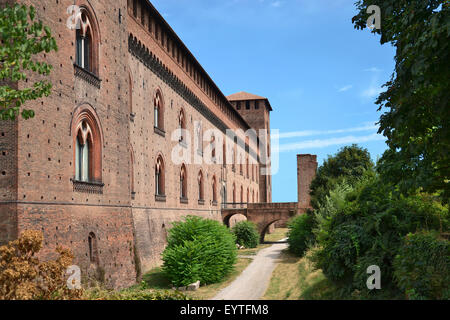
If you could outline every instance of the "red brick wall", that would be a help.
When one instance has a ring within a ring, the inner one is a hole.
[[[297,155],[298,194],[298,198],[299,208],[310,208],[310,185],[316,174],[318,164],[317,161],[317,156],[315,155],[303,154],[305,155]]]
[[[137,268],[145,271],[161,263],[160,255],[166,244],[167,231],[173,222],[189,214],[220,220],[221,201],[232,202],[232,184],[236,183],[236,201],[240,201],[239,188],[244,188],[244,202],[249,201],[246,191],[260,191],[258,183],[245,175],[232,171],[231,166],[187,164],[189,203],[179,203],[179,165],[171,162],[171,152],[176,143],[171,141],[171,133],[177,126],[177,115],[181,107],[185,109],[187,129],[193,134],[193,121],[202,121],[204,130],[221,126],[246,130],[248,125],[237,112],[230,108],[225,98],[195,61],[190,61],[203,81],[208,81],[208,88],[195,76],[181,67],[168,50],[133,17],[128,14],[127,1],[94,0],[90,1],[76,0],[75,4],[89,6],[98,27],[98,76],[101,80],[100,89],[75,74],[75,31],[67,28],[67,7],[75,2],[71,0],[44,0],[40,1],[20,0],[22,4],[34,4],[38,18],[51,28],[59,48],[57,53],[42,54],[41,58],[55,67],[49,79],[54,84],[51,96],[27,103],[24,107],[36,110],[36,118],[26,121],[19,119],[17,123],[0,123],[0,132],[5,131],[5,136],[0,136],[0,149],[8,151],[0,163],[0,242],[10,240],[26,229],[41,230],[44,234],[44,248],[40,255],[42,259],[53,258],[57,244],[72,249],[75,254],[75,263],[80,265],[84,275],[92,274],[94,268],[89,259],[88,235],[93,232],[97,238],[99,266],[104,271],[106,283],[112,287],[124,287],[135,283]],[[89,106],[98,120],[102,138],[101,178],[104,185],[102,194],[74,192],[74,137],[71,131],[73,115],[82,106]],[[191,93],[197,97],[210,113],[206,116],[196,107],[128,50],[130,32],[155,55],[169,73],[177,77]],[[154,132],[152,96],[157,87],[162,91],[165,103],[165,125],[166,137],[162,137]],[[156,202],[155,197],[155,162],[157,154],[162,154],[165,160],[166,202]],[[197,187],[197,175],[201,168],[204,176],[205,204],[198,204]],[[211,181],[216,176],[218,205],[213,205]],[[227,185],[227,199],[221,199],[221,185]],[[27,85],[36,81],[39,77],[31,76]],[[166,34],[176,40],[166,27]],[[130,114],[130,107],[135,115],[133,120]],[[134,266],[136,254],[139,266]],[[119,24],[119,9],[122,16]],[[131,191],[136,194],[132,200]]]
[[[102,81],[99,89],[74,75],[75,49],[75,31],[67,28],[66,23],[68,16],[66,9],[75,2],[69,0],[46,0],[38,2],[25,0],[19,2],[35,6],[38,18],[51,28],[59,48],[57,53],[43,54],[40,58],[52,64],[54,69],[50,76],[53,87],[52,96],[27,103],[25,108],[33,108],[36,112],[35,119],[18,121],[17,152],[17,229],[19,233],[27,229],[43,230],[45,238],[45,247],[41,254],[42,258],[52,257],[56,244],[73,249],[76,262],[85,272],[92,267],[88,259],[88,234],[94,231],[98,243],[100,268],[104,269],[107,286],[122,287],[135,283],[135,275],[133,243],[133,223],[130,205],[130,188],[129,165],[129,142],[129,124],[127,103],[128,97],[127,89],[128,79],[119,75],[126,74],[128,44],[126,18],[119,25],[118,12],[126,13],[126,0],[110,2],[106,0],[89,1],[99,27],[99,77]],[[71,127],[72,116],[78,106],[89,105],[95,110],[104,137],[102,149],[102,168],[103,194],[92,194],[75,192],[71,180],[74,176],[74,154]],[[29,84],[38,78],[31,76]],[[89,2],[76,1],[77,5]]]

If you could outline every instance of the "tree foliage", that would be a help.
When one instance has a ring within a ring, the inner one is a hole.
[[[449,108],[450,82],[449,72],[450,68],[449,44],[450,32],[450,2],[446,0],[357,0],[356,5],[359,12],[352,20],[356,29],[364,29],[369,15],[366,11],[369,5],[378,5],[381,10],[381,30],[373,29],[372,32],[381,35],[380,44],[391,44],[396,48],[395,69],[390,81],[385,84],[387,90],[380,94],[376,102],[379,106],[379,111],[385,111],[380,118],[380,133],[387,137],[388,148],[380,162],[379,169],[385,180],[397,185],[403,193],[414,192],[419,188],[428,192],[443,191],[443,201],[448,201],[450,194],[450,134],[449,130],[450,116]]]
[[[319,224],[320,230],[317,237],[318,248],[315,252],[313,257],[316,267],[322,269],[327,278],[339,287],[348,295],[357,292],[359,297],[375,297],[381,295],[389,297],[401,296],[403,292],[395,284],[393,262],[407,234],[425,230],[433,230],[439,232],[448,230],[448,208],[435,201],[433,197],[421,194],[406,196],[393,192],[391,187],[383,183],[377,175],[368,176],[357,184],[352,191],[346,192],[344,202],[341,197],[336,197],[335,205],[332,212]],[[366,286],[367,274],[366,269],[373,264],[381,268],[383,290],[377,290],[369,291]],[[424,258],[427,252],[422,252]]]
[[[440,238],[436,232],[422,232],[415,234],[408,234],[393,263],[394,269],[394,278],[400,289],[407,295],[409,299],[450,299],[450,241]]]
[[[34,111],[25,109],[20,112],[20,108],[26,101],[33,100],[50,95],[52,84],[46,80],[37,81],[28,87],[23,87],[33,73],[43,76],[48,76],[53,67],[45,62],[38,61],[38,54],[45,52],[46,53],[57,49],[57,45],[55,39],[53,38],[49,27],[43,25],[42,21],[37,21],[34,6],[16,5],[12,6],[7,6],[0,9],[0,120],[14,120],[20,113],[24,119],[28,119],[34,117]]]
[[[373,169],[373,163],[371,159],[370,154],[367,150],[356,145],[343,147],[335,156],[329,156],[319,168],[316,175],[311,184],[311,203],[313,208],[317,209],[325,198],[334,187],[345,180],[347,183],[352,184],[358,181],[368,169]]]

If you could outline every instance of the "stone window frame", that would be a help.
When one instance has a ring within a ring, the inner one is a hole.
[[[75,69],[81,69],[85,71],[89,74],[97,78],[96,80],[99,80],[99,70],[100,72],[99,63],[99,49],[101,41],[100,30],[98,22],[96,16],[92,7],[86,2],[77,1],[77,5],[80,7],[80,11],[82,16],[79,21],[80,21],[80,29],[75,29],[75,64],[78,68]],[[90,35],[89,67],[85,68],[77,63],[78,58],[78,49],[77,45],[78,41],[78,36],[81,32],[81,36]]]
[[[202,170],[200,170],[197,178],[198,186],[198,200],[199,204],[203,205],[205,201],[204,192],[204,178]]]
[[[165,132],[164,126],[165,128],[164,117],[165,107],[164,96],[161,89],[158,87],[155,91],[153,97],[153,107],[154,117],[153,117],[155,133],[165,136]]]
[[[179,178],[180,184],[179,182],[180,194],[180,202],[182,203],[186,203],[188,202],[187,189],[188,176],[186,166],[184,163],[181,165]]]
[[[99,257],[98,244],[96,235],[92,232],[90,232],[88,236],[88,250],[89,262],[98,266],[100,264]]]
[[[184,136],[186,129],[186,113],[184,110],[184,108],[180,108],[180,110],[178,114],[178,129],[181,129],[181,136],[180,134],[179,142],[182,146],[187,147],[186,137]]]
[[[165,201],[166,197],[165,192],[165,161],[162,155],[163,154],[158,154],[156,158],[155,167],[155,199],[158,201]]]
[[[218,202],[217,199],[217,180],[215,175],[213,175],[212,180],[212,185],[211,183],[212,189],[212,203],[215,207],[216,206]]]
[[[103,133],[100,121],[95,110],[90,104],[82,103],[74,110],[72,118],[70,128],[72,138],[73,160],[74,165],[73,172],[73,177],[72,181],[74,185],[74,191],[103,194],[102,169]],[[82,134],[85,144],[90,138],[91,147],[89,153],[89,174],[88,181],[81,181],[77,179],[76,148],[80,134]],[[83,127],[83,123],[89,125],[89,131],[87,132]]]

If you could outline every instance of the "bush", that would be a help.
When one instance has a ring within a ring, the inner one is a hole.
[[[232,231],[236,238],[237,244],[238,244],[247,248],[256,248],[259,243],[259,235],[256,227],[254,223],[247,221],[241,221],[236,224],[232,229]]]
[[[227,227],[216,221],[190,216],[181,222],[175,222],[173,228],[169,230],[168,244],[163,254],[163,271],[171,282],[175,287],[186,286],[199,280],[202,284],[206,284],[215,283],[220,281],[233,270],[237,255],[237,251],[234,236]]]
[[[447,240],[439,239],[436,233],[424,232],[423,233],[409,234],[405,239],[403,244],[394,260],[394,278],[400,289],[407,295],[409,299],[450,299],[450,242]]]
[[[390,187],[385,185],[376,176],[368,177],[347,194],[344,202],[320,227],[320,235],[317,240],[319,248],[313,257],[316,267],[322,270],[325,275],[341,289],[350,294],[356,290],[361,293],[362,297],[373,297],[382,293],[376,291],[391,292],[394,297],[402,292],[395,285],[392,265],[405,236],[409,233],[424,230],[437,230],[448,227],[448,208],[442,206],[429,195],[414,195],[406,197],[394,193]],[[383,290],[377,290],[369,291],[366,286],[367,275],[366,270],[369,265],[377,265],[381,268]]]
[[[298,256],[303,256],[307,249],[313,238],[313,230],[314,220],[312,215],[308,214],[303,214],[293,218],[288,225],[289,230],[287,235],[288,239],[289,251]]]
[[[67,285],[65,274],[67,268],[72,264],[73,256],[69,250],[58,247],[57,250],[59,256],[57,260],[41,263],[35,256],[42,247],[43,236],[41,232],[37,231],[24,231],[18,239],[11,242],[7,245],[0,247],[0,299],[5,300],[38,300],[36,299],[53,300],[80,299],[82,295],[82,290],[70,290]]]

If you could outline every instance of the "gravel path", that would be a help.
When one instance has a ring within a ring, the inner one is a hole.
[[[279,242],[270,247],[260,250],[253,260],[251,264],[242,272],[240,276],[233,281],[230,285],[219,292],[212,300],[258,300],[263,296],[268,287],[272,273],[278,262],[281,251],[287,248],[287,244]]]

